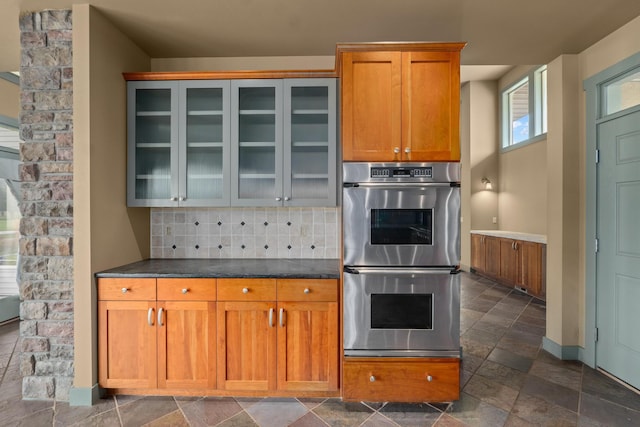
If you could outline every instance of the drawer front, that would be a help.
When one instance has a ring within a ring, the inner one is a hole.
[[[390,358],[384,361],[377,360],[373,361],[367,358],[347,358],[344,363],[343,376],[344,374],[343,397],[346,400],[415,402],[439,402],[457,400],[459,396],[460,380],[459,359],[455,358],[420,359],[410,358],[405,359],[397,358]]]
[[[276,298],[276,279],[218,279],[218,301],[274,301]]]
[[[161,301],[171,300],[172,301],[215,301],[217,294],[217,280],[213,278],[159,278],[157,281],[157,299]]]
[[[277,297],[279,301],[317,301],[336,302],[338,299],[338,287],[337,280],[333,279],[278,279],[277,284]]]
[[[98,300],[132,300],[144,301],[148,300],[152,301],[156,301],[156,279],[152,278],[100,278],[98,281]]]

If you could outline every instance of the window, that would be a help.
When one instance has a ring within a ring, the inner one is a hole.
[[[0,296],[18,294],[18,287],[16,278],[17,268],[19,234],[20,212],[18,207],[19,191],[18,172],[19,156],[18,152],[19,140],[16,120],[0,115]]]
[[[502,125],[502,148],[507,149],[522,144],[537,141],[539,137],[547,132],[547,72],[546,65],[533,70],[526,76],[504,90],[501,97]]]
[[[640,104],[640,70],[635,69],[603,85],[601,98],[603,103],[602,108],[603,115],[609,115]]]

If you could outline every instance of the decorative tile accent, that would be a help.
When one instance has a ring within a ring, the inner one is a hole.
[[[218,208],[202,209],[180,208],[152,208],[151,213],[151,258],[339,258],[339,208]]]

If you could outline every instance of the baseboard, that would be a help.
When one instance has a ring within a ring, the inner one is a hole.
[[[562,360],[581,360],[581,346],[563,346],[553,341],[545,336],[542,341],[542,348],[546,351],[558,358]]]
[[[92,387],[72,387],[69,391],[69,406],[91,406],[95,404],[100,399],[102,394],[101,389],[97,383]]]

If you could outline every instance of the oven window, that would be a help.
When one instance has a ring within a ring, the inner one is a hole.
[[[371,209],[371,245],[403,245],[401,244],[413,245],[419,244],[424,245],[432,245],[433,227],[432,225],[433,209]]]
[[[371,294],[371,329],[433,329],[432,303],[433,294]]]

